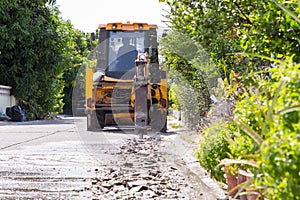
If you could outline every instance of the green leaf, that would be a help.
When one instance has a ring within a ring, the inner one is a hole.
[[[286,114],[291,112],[298,111],[300,110],[300,105],[294,105],[296,106],[292,106],[284,108],[279,111],[278,110],[278,114]]]
[[[231,119],[236,126],[242,130],[250,137],[259,145],[261,145],[263,141],[262,137],[257,133],[249,126],[240,120],[238,119]]]

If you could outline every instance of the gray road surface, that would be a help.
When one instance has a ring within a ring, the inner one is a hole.
[[[5,122],[0,122],[0,199],[134,199],[203,199],[213,200],[223,195],[223,191],[219,189],[215,182],[209,179],[200,168],[198,163],[191,153],[192,149],[190,145],[180,139],[179,134],[171,130],[166,134],[162,135],[151,133],[142,140],[132,133],[132,129],[126,127],[125,132],[113,128],[96,132],[86,132],[85,117],[71,118],[67,117],[60,120],[52,120],[17,123]]]

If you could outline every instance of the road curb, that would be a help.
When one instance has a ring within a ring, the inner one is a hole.
[[[222,189],[221,187],[216,181],[209,177],[209,173],[202,167],[197,159],[194,154],[194,151],[198,148],[197,144],[192,144],[183,139],[182,136],[184,134],[197,134],[195,131],[191,130],[185,128],[175,129],[169,127],[168,132],[172,132],[177,133],[175,140],[176,140],[174,148],[179,154],[181,159],[185,162],[185,166],[189,172],[188,173],[193,175],[196,180],[200,183],[203,188],[218,200],[225,200],[229,199],[226,193],[227,193],[226,190]],[[174,118],[172,116],[172,118],[168,120],[170,124],[174,123],[175,124],[180,124],[180,122]],[[186,149],[177,149],[181,147],[183,147]]]
[[[193,148],[191,148],[189,152],[187,152],[183,158],[183,159],[185,162],[187,167],[194,176],[198,178],[197,179],[203,183],[203,187],[204,185],[207,189],[207,190],[211,192],[211,194],[215,196],[217,200],[218,199],[226,199],[226,191],[223,190],[217,182],[210,178],[208,174],[204,168],[202,168],[199,162],[196,158],[193,153]],[[188,144],[186,141],[182,140],[183,142]]]

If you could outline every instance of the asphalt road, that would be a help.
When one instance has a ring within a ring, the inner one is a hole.
[[[0,122],[0,199],[135,199],[203,199],[214,200],[223,195],[223,190],[219,189],[216,183],[209,179],[192,155],[192,146],[180,139],[180,131],[169,130],[167,134],[149,133],[142,141],[135,135],[130,127],[123,127],[123,131],[113,128],[108,128],[104,131],[86,132],[85,117],[67,117],[59,120],[49,120],[18,123],[6,122]]]

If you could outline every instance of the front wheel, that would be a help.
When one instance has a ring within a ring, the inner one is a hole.
[[[159,131],[165,133],[167,132],[167,115],[162,113],[162,111],[157,109],[155,106],[152,111],[149,113],[151,129],[155,131]]]
[[[105,125],[105,119],[106,121],[105,115],[105,111],[101,110],[99,111],[96,112],[96,113],[98,121],[98,123],[101,129],[103,129]]]
[[[92,111],[91,113],[87,114],[87,130],[90,131],[97,131],[95,130],[103,129],[105,125],[105,115],[104,111]]]

